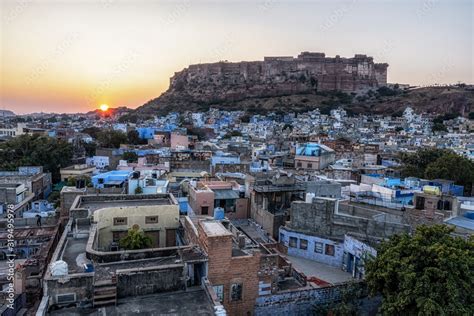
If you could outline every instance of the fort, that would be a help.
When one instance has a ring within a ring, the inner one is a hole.
[[[387,85],[387,73],[388,63],[374,63],[373,58],[366,55],[357,54],[351,58],[345,58],[338,55],[334,57],[326,57],[324,53],[303,52],[295,58],[291,56],[265,57],[263,61],[223,62],[191,65],[180,72],[176,72],[170,80],[170,87],[169,92],[178,93],[183,92],[203,101],[239,100],[243,97],[269,97],[281,95],[312,93],[322,91],[340,91],[348,93],[374,89]]]

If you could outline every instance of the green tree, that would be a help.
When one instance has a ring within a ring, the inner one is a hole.
[[[401,169],[402,176],[407,177],[411,176],[414,177],[423,178],[425,174],[425,170],[428,165],[440,157],[447,152],[447,150],[434,148],[423,148],[414,153],[401,153],[400,158],[403,165]]]
[[[129,229],[127,235],[124,237],[120,239],[119,243],[122,248],[129,250],[134,250],[147,248],[151,247],[152,243],[152,239],[148,236],[141,230],[137,227],[132,227],[134,228]]]
[[[73,154],[73,150],[72,145],[62,140],[49,137],[36,135],[32,136],[28,135],[22,135],[0,144],[0,170],[15,170],[21,166],[43,166],[45,172],[52,172],[53,183],[60,181],[60,168],[70,165]]]
[[[382,313],[388,315],[474,315],[474,309],[474,248],[474,237],[467,240],[450,235],[454,229],[443,225],[419,226],[412,237],[406,234],[393,236],[389,241],[382,242],[378,250],[377,257],[366,262],[366,281],[372,295],[381,294],[383,298],[382,305]]]
[[[446,126],[443,123],[437,122],[433,124],[432,128],[432,132],[446,132],[448,131]]]
[[[467,193],[470,193],[474,182],[474,162],[451,151],[445,153],[439,158],[427,165],[424,175],[429,179],[446,179],[454,181],[456,184],[464,186]]]
[[[94,139],[97,139],[99,134],[101,131],[101,129],[93,126],[94,127],[88,127],[82,130],[81,132],[90,136]]]
[[[87,143],[89,142],[82,142],[82,146],[84,147],[85,151],[87,157],[91,157],[95,155],[97,146],[97,144],[93,142]]]
[[[108,130],[104,131],[98,132],[97,139],[98,142],[101,147],[110,148],[119,148],[121,144],[126,144],[127,142],[127,135],[124,133],[120,131],[111,130]]]
[[[129,163],[134,163],[138,161],[138,156],[135,152],[129,151],[127,152],[125,152],[122,157],[124,159],[122,160],[126,160]]]
[[[128,145],[129,144],[137,145],[141,143],[142,143],[140,137],[139,138],[139,133],[135,130],[130,130],[127,134]]]

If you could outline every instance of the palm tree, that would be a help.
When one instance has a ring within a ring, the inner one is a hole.
[[[125,249],[130,250],[142,249],[151,247],[152,243],[152,239],[148,236],[141,230],[137,227],[132,227],[134,228],[129,229],[128,233],[125,237],[121,238],[119,242],[121,247]]]

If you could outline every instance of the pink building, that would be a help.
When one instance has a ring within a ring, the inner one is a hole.
[[[241,191],[238,183],[234,181],[227,182],[223,181],[199,181],[198,183],[189,183],[189,204],[196,215],[205,215],[214,216],[214,210],[219,207],[224,209],[225,218],[233,219],[244,219],[248,218],[248,200]]]
[[[171,133],[171,148],[174,149],[188,149],[189,145],[189,139],[187,135],[184,135],[176,133]]]

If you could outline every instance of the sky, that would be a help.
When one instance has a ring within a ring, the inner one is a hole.
[[[156,1],[84,0],[80,1],[0,0],[0,109],[7,109],[19,114],[35,112],[75,113],[89,111],[104,103],[112,107],[124,106],[135,108],[158,96],[169,87],[169,77],[191,64],[221,61],[263,60],[264,56],[295,56],[303,51],[324,52],[328,56],[351,57],[355,54],[366,54],[374,57],[374,62],[389,62],[388,81],[416,85],[464,83],[474,83],[473,74],[474,63],[473,50],[473,1],[449,0],[349,1],[278,1],[274,0],[238,1]]]

